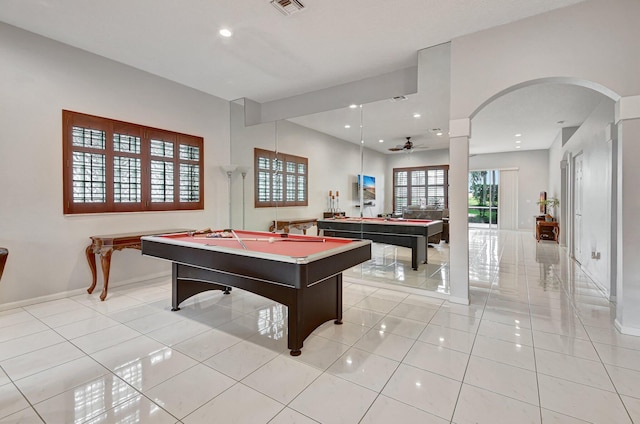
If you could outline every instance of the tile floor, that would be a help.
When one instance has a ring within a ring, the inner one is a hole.
[[[550,242],[535,243],[531,233],[471,230],[470,273],[472,284],[469,307],[404,291],[346,282],[344,289],[344,325],[324,324],[306,340],[301,357],[290,357],[286,348],[286,308],[252,294],[235,290],[229,297],[213,291],[188,300],[180,312],[170,312],[170,285],[168,281],[112,289],[106,302],[100,302],[97,295],[82,295],[0,312],[0,423],[338,423],[608,423],[640,423],[640,338],[622,335],[613,328],[614,310],[586,275],[566,257],[565,250]]]

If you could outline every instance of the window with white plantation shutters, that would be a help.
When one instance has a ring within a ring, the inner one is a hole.
[[[394,214],[402,214],[405,209],[409,206],[418,206],[423,203],[440,208],[448,208],[448,165],[440,166],[418,167],[406,168],[398,168],[394,169],[393,206]]]
[[[63,180],[64,214],[85,213],[166,210],[199,209],[204,208],[202,176],[203,162],[203,138],[64,110],[63,115],[63,147],[64,169]]]
[[[255,180],[255,207],[294,206],[308,206],[307,192],[308,188],[308,158],[301,157],[255,148],[254,152]]]

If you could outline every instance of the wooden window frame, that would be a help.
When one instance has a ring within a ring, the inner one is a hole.
[[[161,211],[190,210],[204,210],[204,139],[199,137],[130,123],[71,111],[62,110],[63,168],[63,210],[66,214]],[[105,173],[105,192],[104,201],[88,202],[74,202],[73,179],[73,158],[75,152],[104,155]],[[173,164],[173,201],[155,202],[151,200],[151,160],[157,159],[150,152],[151,139],[157,139],[173,143],[173,157],[161,159]],[[116,156],[140,159],[140,201],[115,201],[114,159]],[[99,149],[73,145],[73,136],[72,132],[74,127],[103,131],[105,136],[105,149]],[[180,164],[186,164],[196,168],[197,182],[189,185],[187,191],[191,193],[197,190],[197,199],[192,201],[181,201],[180,172]],[[140,137],[140,154],[130,153],[114,150],[114,134]],[[191,146],[198,149],[198,159],[180,159],[180,145]]]
[[[273,207],[283,207],[308,206],[308,191],[309,171],[308,158],[258,148],[254,148],[254,173],[255,177],[254,184],[254,205],[256,208]],[[261,168],[260,161],[265,158],[269,159],[269,164],[278,159],[282,164],[282,200],[274,200],[274,187],[272,183],[274,175],[278,173],[271,168],[268,172],[270,185],[269,192],[269,201],[260,200],[260,193],[259,188],[261,184],[261,175],[266,172],[264,168]],[[305,173],[303,174],[296,172],[292,173],[287,171],[286,166],[287,162],[296,164],[297,169],[299,165],[304,165]],[[298,180],[301,175],[304,175],[303,199],[300,199],[300,194],[298,188]],[[287,176],[293,175],[296,181],[293,191],[288,189],[287,184]],[[295,200],[286,200],[288,195],[292,195]]]
[[[443,184],[444,192],[444,201],[443,208],[448,210],[448,203],[449,197],[448,190],[449,186],[448,177],[449,165],[438,165],[436,166],[425,166],[401,168],[393,168],[393,209],[394,213],[397,213],[396,200],[397,199],[396,192],[397,187],[406,187],[404,186],[398,186],[396,175],[399,172],[408,172],[407,185],[407,206],[412,205],[411,188],[412,187],[410,173],[414,171],[425,171],[425,185],[420,187],[425,187],[425,193],[428,200],[428,170],[444,170],[444,180]]]

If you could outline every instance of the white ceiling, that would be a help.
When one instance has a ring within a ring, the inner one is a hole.
[[[416,64],[418,50],[447,42],[456,37],[574,4],[583,0],[301,0],[306,9],[290,16],[283,16],[266,0],[108,0],[0,0],[0,20],[7,23],[143,70],[228,100],[245,97],[261,102],[280,99],[402,69]],[[529,148],[548,148],[559,128],[557,121],[563,120],[572,125],[580,123],[593,108],[598,97],[588,90],[575,87],[523,89],[499,99],[479,113],[473,123],[472,153],[512,150],[512,136],[516,131],[531,136]],[[368,145],[383,152],[412,135],[416,143],[433,148],[448,147],[447,138],[434,136],[429,130],[448,127],[447,112],[435,97],[426,107],[418,94],[400,103],[380,102],[362,107],[365,137],[377,141]],[[227,40],[217,34],[222,26],[231,29],[234,35]],[[419,125],[405,117],[417,111],[422,114]],[[360,135],[341,137],[359,143]],[[327,121],[324,129],[337,124]],[[379,123],[379,133],[372,125]]]

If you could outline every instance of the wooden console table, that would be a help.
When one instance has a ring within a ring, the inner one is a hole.
[[[97,282],[96,263],[95,255],[99,254],[103,276],[104,285],[100,298],[103,302],[107,295],[111,258],[113,250],[122,250],[128,248],[140,250],[141,245],[140,237],[145,236],[184,232],[192,231],[188,229],[171,229],[169,230],[162,230],[128,233],[104,235],[98,235],[90,236],[91,244],[86,248],[85,252],[88,263],[92,273],[92,285],[86,290],[90,295],[95,288]]]
[[[559,225],[557,221],[551,221],[538,220],[536,223],[536,229],[535,236],[538,243],[541,240],[552,240],[559,244],[559,231],[560,233]]]
[[[317,225],[317,218],[310,218],[308,219],[288,219],[276,220],[272,221],[270,226],[269,231],[274,232],[272,231],[282,230],[286,233],[289,233],[291,227],[302,231],[306,236],[306,230],[313,226]]]

